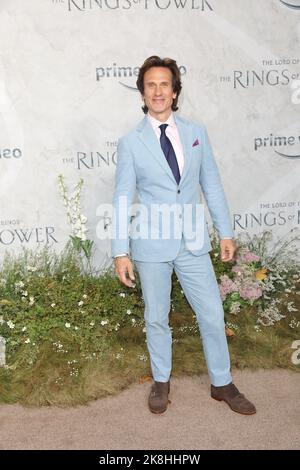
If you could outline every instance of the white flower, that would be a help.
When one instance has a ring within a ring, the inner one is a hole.
[[[131,310],[129,308],[126,313],[129,315],[131,314]]]
[[[295,318],[293,318],[289,325],[291,328],[296,328],[294,327],[298,328],[300,326],[300,322],[298,322],[300,321],[296,322]]]
[[[92,320],[90,323],[90,326],[94,326],[95,324],[94,320],[93,322]]]
[[[15,288],[20,288],[24,287],[24,283],[21,281],[17,281],[19,282],[15,282]]]
[[[147,360],[147,356],[144,354],[140,355],[138,355],[139,360],[142,361],[146,361]]]
[[[80,220],[77,219],[74,225],[74,228],[80,230],[81,228],[81,224]]]
[[[73,328],[76,330],[80,329],[76,326]]]
[[[14,323],[10,320],[7,322],[7,326],[8,325],[10,329],[14,329],[15,327]]]
[[[236,301],[237,302],[233,302],[230,307],[230,313],[233,314],[237,314],[240,310],[240,303]]]
[[[30,272],[34,272],[38,269],[35,267],[31,266],[27,266],[27,270]]]
[[[65,327],[68,328],[70,328],[71,324],[70,326],[70,323],[66,322],[68,323],[65,323]]]
[[[57,305],[54,303],[52,303],[51,306],[53,308]]]
[[[272,326],[283,318],[285,318],[285,316],[281,314],[279,310],[276,305],[276,299],[275,299],[271,301],[269,306],[264,310],[263,310],[260,306],[258,311],[259,317],[257,321],[257,323],[261,324],[264,326]]]
[[[228,328],[236,330],[238,329],[238,326],[236,324],[228,322],[227,321],[225,326]]]
[[[288,302],[287,304],[287,308],[289,312],[298,311],[298,309],[296,308],[294,308],[294,302]]]
[[[126,294],[124,293],[120,293],[119,296],[124,298]]]
[[[82,298],[85,299],[87,298],[87,295],[85,294],[83,294]]]
[[[146,327],[144,327],[142,331],[145,333],[146,331]]]
[[[29,299],[30,300],[29,303],[30,306],[34,304],[35,301],[33,296],[30,296]]]
[[[26,291],[22,291],[22,295],[26,297],[27,295],[28,297],[28,292]]]
[[[29,338],[25,340],[26,345],[27,344],[30,343],[30,338]]]
[[[79,301],[78,304],[79,308],[80,307],[83,305],[83,301]]]
[[[131,318],[131,321],[134,325],[136,322],[137,321],[133,318]]]
[[[102,321],[101,322],[102,327],[103,326],[107,324],[108,322],[108,320],[104,320]]]
[[[25,327],[27,326],[23,327],[21,331],[24,332],[27,330],[27,327]]]

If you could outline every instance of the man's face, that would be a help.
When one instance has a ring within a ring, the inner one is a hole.
[[[171,113],[173,100],[176,98],[176,93],[173,92],[172,83],[172,73],[167,67],[152,67],[144,74],[144,93],[143,95],[144,101],[149,110],[149,113],[154,117],[162,121],[167,119]]]

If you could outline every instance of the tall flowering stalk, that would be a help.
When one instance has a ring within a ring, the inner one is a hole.
[[[93,242],[86,237],[87,227],[86,228],[87,217],[82,214],[80,202],[82,186],[83,186],[83,181],[82,177],[76,185],[73,192],[70,196],[66,187],[63,175],[59,175],[58,179],[62,197],[66,208],[68,220],[71,227],[71,233],[70,238],[75,249],[80,254],[83,252],[86,258],[90,273],[91,271],[91,261]]]

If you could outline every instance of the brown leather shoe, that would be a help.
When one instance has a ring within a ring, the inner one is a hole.
[[[211,397],[219,401],[225,401],[233,411],[246,415],[256,414],[256,409],[254,405],[247,399],[246,399],[244,395],[240,393],[236,386],[232,383],[224,386],[216,387],[211,384]]]
[[[158,414],[165,412],[167,408],[169,402],[168,397],[170,390],[170,381],[166,382],[161,382],[155,381],[152,386],[148,401],[150,412]]]

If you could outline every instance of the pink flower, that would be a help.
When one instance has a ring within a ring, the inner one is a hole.
[[[223,275],[220,277],[221,283],[219,286],[221,297],[223,301],[224,301],[226,297],[229,293],[237,291],[237,287],[235,283],[226,275]]]
[[[260,260],[259,256],[249,251],[248,252],[242,253],[240,257],[241,261],[244,262],[248,263],[252,262],[256,262]]]
[[[251,300],[253,301],[257,299],[262,296],[262,289],[254,284],[250,285],[247,285],[242,287],[239,292],[240,296],[245,300]]]
[[[242,266],[237,264],[238,265],[233,266],[231,270],[231,271],[236,273],[239,276],[241,276],[243,273],[244,275],[243,268]]]

